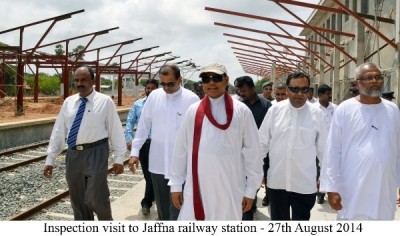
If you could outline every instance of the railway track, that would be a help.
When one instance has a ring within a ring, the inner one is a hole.
[[[65,204],[69,202],[69,193],[65,178],[65,156],[66,148],[57,158],[53,173],[53,177],[51,181],[44,178],[42,174],[44,162],[47,155],[46,150],[47,150],[48,142],[39,143],[5,151],[0,153],[0,186],[3,186],[0,190],[0,220],[73,220],[71,205]],[[110,165],[108,181],[111,195],[109,200],[113,201],[130,189],[143,179],[141,170],[133,176],[126,167],[124,173],[117,176],[111,175],[112,169]],[[109,162],[111,166],[114,159],[110,152]],[[55,207],[64,205],[63,210],[53,210]],[[124,164],[125,166],[129,159],[129,154],[127,152]]]

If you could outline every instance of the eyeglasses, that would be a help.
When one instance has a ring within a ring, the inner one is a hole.
[[[212,80],[216,83],[221,82],[223,79],[224,78],[223,75],[216,74],[214,75],[209,75],[211,76],[203,75],[202,74],[201,79],[204,84],[210,83],[211,79]]]
[[[304,94],[308,92],[309,91],[309,87],[298,87],[288,86],[289,90],[294,93],[299,93],[300,91]]]
[[[175,86],[176,82],[167,82],[169,83],[160,82],[160,84],[163,88],[164,87],[166,86],[171,88]]]
[[[374,79],[377,81],[382,81],[383,79],[383,77],[379,75],[375,76],[371,76],[363,78],[359,78],[356,80],[368,81],[372,81]]]

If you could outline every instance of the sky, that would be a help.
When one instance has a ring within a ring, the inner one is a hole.
[[[119,53],[129,52],[155,46],[159,47],[141,55],[143,57],[171,51],[170,56],[180,56],[172,62],[190,60],[200,67],[213,62],[217,62],[226,66],[231,84],[238,76],[249,75],[256,81],[262,78],[244,72],[232,48],[238,46],[227,42],[229,40],[261,46],[266,46],[259,43],[224,36],[223,32],[268,41],[274,41],[266,35],[213,25],[216,22],[282,34],[286,34],[270,22],[206,11],[205,7],[221,9],[294,22],[299,22],[275,3],[267,0],[138,0],[0,0],[0,32],[12,28],[83,9],[83,13],[75,14],[69,19],[57,22],[41,44],[45,44],[116,27],[120,29],[111,31],[107,34],[96,37],[87,50],[138,38],[142,39],[122,47]],[[26,49],[34,47],[50,25],[50,22],[24,29],[23,48]],[[19,30],[0,35],[0,41],[16,47],[19,42]],[[312,12],[312,9],[288,5],[284,5],[289,9],[294,12],[305,21]],[[73,48],[79,45],[86,45],[92,37],[71,41],[68,47]],[[118,46],[100,50],[100,58],[112,56]],[[298,36],[302,28],[282,25],[282,27],[293,35]],[[184,77],[199,81],[198,72],[187,72],[183,70]],[[281,43],[298,46],[293,40],[279,38]],[[85,55],[85,60],[94,60],[97,52],[90,52]],[[38,50],[54,54],[54,46],[49,46]],[[123,57],[123,61],[134,60],[138,54],[132,54]],[[304,2],[317,4],[320,0],[300,0]],[[54,74],[54,70],[42,72]],[[148,62],[144,59],[141,63]]]

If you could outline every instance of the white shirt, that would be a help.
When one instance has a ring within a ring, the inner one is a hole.
[[[97,92],[94,90],[87,98],[86,106],[77,137],[76,143],[77,145],[82,144],[91,143],[108,137],[112,144],[114,151],[115,163],[122,164],[125,156],[126,148],[123,128],[114,103],[111,98],[103,94]],[[71,127],[76,115],[78,109],[81,102],[79,94],[74,94],[76,95],[69,96],[64,102],[59,113],[50,138],[49,146],[47,152],[48,154],[45,165],[54,165],[55,159],[63,150]]]
[[[334,112],[335,108],[336,110],[337,105],[330,102],[329,101],[328,107],[325,108],[325,107],[320,104],[320,102],[315,102],[314,105],[323,111],[325,116],[325,123],[327,126],[328,130],[329,130]]]
[[[228,129],[222,130],[216,127],[204,116],[198,154],[198,170],[199,184],[206,220],[242,220],[242,202],[244,196],[254,199],[257,189],[261,186],[263,172],[262,167],[263,160],[259,153],[259,148],[257,127],[250,109],[242,102],[233,99],[234,111],[231,124]],[[182,124],[177,137],[172,160],[170,185],[172,192],[182,192],[182,184],[185,183],[184,190],[184,202],[178,220],[194,220],[193,197],[192,160],[192,156],[195,116],[200,101],[190,107]],[[215,99],[210,99],[212,113],[218,124],[225,124],[227,119],[225,108],[225,96]]]
[[[353,97],[341,103],[337,108],[334,114],[325,151],[325,158],[322,165],[320,180],[320,192],[338,192],[341,196],[343,209],[338,212],[338,219],[352,219],[357,215],[364,215],[376,220],[393,220],[396,207],[396,187],[400,187],[400,113],[398,108],[394,103],[384,100],[378,104],[362,104]]]
[[[261,156],[264,158],[269,151],[270,165],[267,176],[268,179],[267,184],[269,188],[278,189],[304,194],[316,193],[316,164],[315,160],[317,155],[320,162],[322,162],[324,149],[328,131],[323,121],[324,117],[323,112],[311,104],[306,102],[302,107],[296,108],[291,105],[289,99],[287,99],[272,106],[267,113],[259,130],[260,143],[261,147]]]
[[[271,101],[271,105],[275,105],[277,102],[276,98],[275,100]]]
[[[186,112],[190,105],[200,100],[199,97],[192,92],[182,87],[178,91],[172,94],[168,94],[161,88],[151,92],[143,108],[137,128],[136,135],[132,143],[131,156],[139,157],[139,151],[148,137],[149,130],[151,126],[152,137],[149,154],[149,171],[152,173],[165,175],[166,180],[170,178],[170,170],[172,154],[175,141],[176,135]]]
[[[237,94],[233,94],[232,97],[234,99],[241,101],[243,100],[243,98]]]
[[[309,100],[308,98],[307,101],[311,103],[315,103],[318,102],[318,99],[314,97],[311,97],[313,98]]]

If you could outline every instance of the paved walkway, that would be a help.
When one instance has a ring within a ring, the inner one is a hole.
[[[143,180],[137,184],[137,185],[127,192],[122,196],[117,199],[112,203],[112,207],[114,220],[119,221],[133,221],[137,220],[144,221],[155,221],[157,217],[156,207],[154,203],[153,208],[152,206],[150,215],[145,216],[141,213],[141,209],[140,202],[143,196],[144,191],[145,187],[145,181]],[[328,203],[326,202],[320,205],[316,203],[311,213],[311,221],[332,221],[336,219],[336,212],[330,208]],[[261,206],[261,202],[264,195],[264,189],[260,189],[258,193],[258,207],[257,211],[255,215],[255,220],[270,220],[269,207],[265,207]],[[400,221],[400,209],[396,211],[395,219]]]

